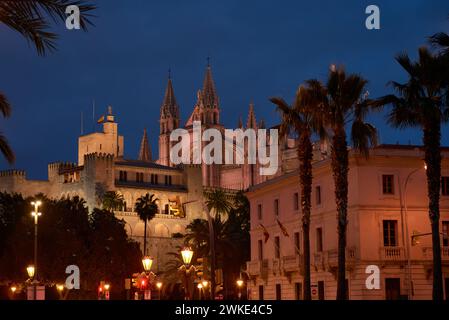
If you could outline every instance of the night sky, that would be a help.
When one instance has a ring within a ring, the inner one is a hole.
[[[0,90],[7,95],[13,107],[13,117],[0,121],[0,129],[8,138],[16,154],[17,160],[14,167],[27,170],[29,178],[46,179],[47,163],[55,161],[77,161],[77,138],[80,133],[80,112],[84,113],[84,133],[92,132],[92,100],[96,105],[96,119],[106,112],[107,105],[112,105],[121,132],[125,137],[125,153],[127,158],[136,158],[144,126],[148,129],[153,152],[157,154],[158,125],[159,111],[167,80],[167,70],[171,68],[175,94],[181,109],[182,123],[189,117],[196,99],[196,91],[201,88],[208,56],[210,56],[213,73],[221,103],[221,120],[226,127],[236,127],[240,115],[246,120],[249,102],[254,101],[257,120],[264,119],[268,125],[276,124],[278,118],[268,98],[279,95],[291,101],[299,84],[310,78],[325,79],[330,63],[344,64],[348,71],[359,73],[369,80],[369,90],[371,99],[391,91],[385,84],[390,80],[404,81],[405,74],[392,57],[403,50],[416,57],[417,48],[426,43],[426,38],[436,32],[442,31],[449,32],[449,0],[369,1],[303,1],[245,0],[207,1],[100,0],[94,21],[96,25],[87,32],[67,30],[61,26],[55,29],[60,35],[58,51],[45,57],[39,57],[34,49],[18,34],[0,25]],[[420,130],[397,131],[386,126],[383,113],[369,117],[379,130],[381,143],[421,144]],[[381,12],[381,30],[368,31],[365,27],[365,8],[370,4],[379,5]],[[443,145],[449,145],[449,132],[446,126],[443,133]],[[0,169],[10,168],[1,157]]]

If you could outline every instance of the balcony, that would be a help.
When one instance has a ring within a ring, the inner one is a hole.
[[[405,259],[405,251],[403,247],[381,247],[380,250],[380,259],[384,261],[398,262],[406,260]]]
[[[247,269],[250,276],[255,277],[260,276],[263,278],[267,278],[268,272],[268,260],[263,260],[247,261]]]
[[[422,250],[423,258],[426,260],[432,260],[433,258],[433,254],[432,247],[423,247]],[[443,261],[449,261],[449,247],[441,247],[441,257]]]
[[[338,249],[331,249],[333,250],[329,250],[326,252],[326,256],[327,264],[328,268],[333,269],[338,267]],[[355,263],[356,257],[356,248],[354,247],[349,247],[351,248],[346,248],[345,261],[346,259],[346,266],[347,268],[351,266]]]
[[[303,262],[302,256],[298,255],[291,255],[289,256],[284,256],[282,259],[282,268],[284,272],[284,273],[299,272],[300,272],[302,268],[302,260]]]

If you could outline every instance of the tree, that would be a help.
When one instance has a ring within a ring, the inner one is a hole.
[[[331,161],[335,190],[335,198],[337,210],[338,254],[337,285],[337,300],[345,300],[347,291],[345,270],[346,254],[347,205],[348,201],[348,148],[346,126],[351,126],[351,138],[353,146],[367,157],[369,153],[369,147],[377,144],[377,130],[370,124],[365,122],[365,117],[371,106],[369,102],[365,97],[367,81],[358,75],[354,74],[347,75],[343,67],[331,66],[326,85],[317,80],[311,80],[307,81],[311,96],[315,100],[314,104],[319,105],[323,114],[323,126],[328,128],[331,139]]]
[[[107,191],[103,196],[102,202],[103,206],[104,209],[111,212],[115,210],[120,210],[122,209],[124,204],[124,200],[123,195],[115,191]]]
[[[211,288],[210,293],[213,300],[215,296],[216,282],[215,276],[216,264],[215,243],[214,226],[213,221],[210,213],[213,209],[217,218],[227,214],[231,208],[231,205],[228,198],[226,193],[221,189],[214,189],[211,191],[205,192],[206,201],[205,202],[206,212],[208,220],[209,232],[210,247],[211,283]]]
[[[64,22],[66,18],[65,10],[68,5],[78,5],[80,12],[80,27],[87,31],[87,25],[92,24],[88,17],[92,17],[88,12],[95,9],[96,7],[82,0],[73,1],[65,0],[4,0],[0,2],[0,22],[10,28],[19,33],[29,42],[33,43],[39,55],[45,55],[48,51],[52,51],[56,49],[55,41],[57,37],[55,33],[47,31],[50,25],[50,19],[56,22]],[[0,151],[9,163],[13,163],[15,159],[14,154],[5,137],[0,133]],[[11,107],[7,98],[1,91],[0,93],[0,112],[5,117],[9,117],[11,112]]]
[[[443,294],[440,238],[439,228],[440,212],[439,204],[440,198],[441,160],[441,125],[449,121],[448,73],[449,67],[448,60],[442,56],[432,54],[426,47],[420,47],[418,61],[412,62],[407,54],[398,54],[396,60],[407,73],[408,79],[406,83],[390,82],[397,94],[384,96],[374,101],[377,107],[388,105],[393,106],[388,115],[388,122],[396,128],[417,127],[422,129],[425,158],[427,182],[427,190],[429,202],[429,215],[432,233],[433,261],[433,300],[443,300]]]
[[[318,133],[324,138],[325,133],[321,109],[311,95],[313,93],[308,87],[300,86],[296,93],[296,97],[293,105],[289,106],[284,99],[277,97],[271,98],[270,101],[276,105],[276,109],[281,113],[282,121],[280,128],[280,133],[283,137],[292,131],[297,134],[299,143],[298,148],[298,158],[300,162],[299,175],[301,194],[302,225],[303,237],[303,256],[302,262],[304,270],[304,283],[303,287],[304,295],[304,300],[311,300],[310,250],[310,220],[311,208],[312,176],[312,168],[313,148],[311,140],[313,133]]]
[[[57,200],[51,200],[41,195],[25,199],[21,195],[0,193],[0,273],[0,283],[15,283],[22,288],[26,277],[25,267],[33,260],[33,221],[29,213],[31,209],[30,202],[37,199],[42,200],[41,215],[39,222],[39,280],[50,287],[58,283],[64,283],[67,276],[65,270],[68,265],[77,265],[81,272],[80,276],[81,284],[80,290],[70,290],[69,299],[96,299],[97,289],[100,280],[110,281],[114,290],[114,294],[124,288],[123,279],[130,276],[140,265],[141,254],[137,243],[129,239],[126,233],[124,221],[116,219],[113,214],[105,210],[95,209],[90,215],[83,199],[76,197]]]
[[[147,194],[137,199],[135,206],[135,210],[140,218],[144,223],[144,247],[143,254],[146,255],[147,253],[146,248],[147,240],[146,242],[147,232],[147,222],[154,218],[158,211],[158,200],[153,194],[145,193]]]

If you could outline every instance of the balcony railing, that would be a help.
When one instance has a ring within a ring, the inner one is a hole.
[[[123,216],[133,217],[137,217],[137,213],[134,211],[129,210],[125,211],[114,211],[114,213],[115,215],[125,217]],[[172,215],[174,214],[157,213],[155,216],[155,218],[164,219],[183,219],[183,217]]]
[[[380,258],[381,260],[390,261],[401,261],[405,260],[405,252],[403,247],[381,247],[380,250]]]
[[[268,260],[264,259],[266,260],[258,260],[248,261],[247,264],[247,269],[250,276],[260,276],[264,278],[266,278],[268,273]]]
[[[287,273],[292,272],[298,272],[301,270],[302,262],[303,260],[301,255],[291,255],[287,256],[282,257],[282,267],[283,271]]]
[[[327,250],[327,263],[330,268],[336,268],[338,265],[338,249]],[[356,259],[356,248],[354,247],[349,247],[351,248],[346,248],[345,260],[347,265],[350,265],[354,263]]]
[[[422,248],[423,258],[427,260],[432,260],[433,258],[433,254],[432,247],[424,247]],[[441,257],[443,261],[449,260],[449,247],[441,247]]]

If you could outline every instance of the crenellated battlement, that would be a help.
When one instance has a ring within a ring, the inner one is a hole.
[[[26,176],[26,172],[23,170],[12,169],[10,170],[6,170],[0,171],[0,177],[16,177],[25,178]]]
[[[100,153],[95,152],[95,153],[84,154],[84,159],[85,161],[92,160],[104,160],[111,161],[114,159],[114,155],[113,154],[105,153]]]

